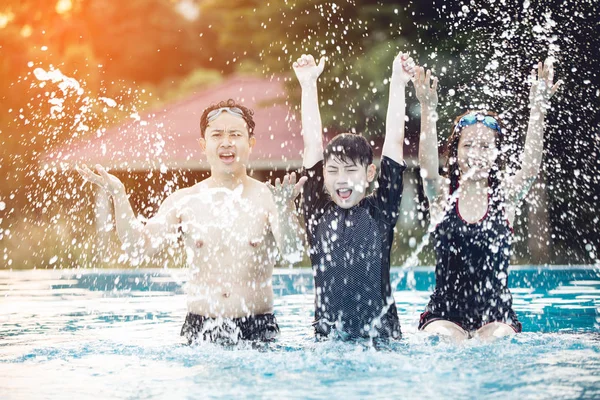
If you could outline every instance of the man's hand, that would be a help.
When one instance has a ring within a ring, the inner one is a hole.
[[[425,71],[423,67],[417,67],[414,81],[415,93],[417,98],[422,106],[426,106],[434,110],[438,104],[438,97],[437,90],[438,78],[431,78],[431,71],[429,70]]]
[[[307,85],[316,85],[317,80],[324,68],[326,58],[322,57],[317,65],[314,58],[312,55],[302,55],[297,61],[293,63],[293,68],[299,82],[302,87],[304,87]]]
[[[125,191],[123,183],[115,176],[108,173],[101,165],[96,165],[96,168],[99,174],[96,174],[85,165],[82,168],[76,167],[77,172],[82,176],[85,180],[97,185],[107,191],[110,195],[115,196],[121,193],[124,193]]]
[[[394,60],[392,70],[392,80],[397,81],[406,85],[413,77],[415,73],[415,64],[412,58],[406,53],[400,52]]]
[[[274,202],[278,208],[289,206],[299,194],[304,184],[309,178],[303,175],[297,183],[296,180],[296,175],[293,171],[291,174],[284,176],[282,182],[278,177],[276,180],[274,186],[267,182],[267,184],[273,195]]]
[[[532,69],[530,78],[532,83],[531,86],[529,98],[531,109],[537,109],[545,113],[550,107],[550,100],[563,82],[560,80],[554,84],[553,82],[554,78],[553,59],[549,57],[543,62],[545,63],[538,62],[537,73],[535,68]]]

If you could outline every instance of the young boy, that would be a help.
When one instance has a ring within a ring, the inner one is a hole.
[[[301,104],[304,145],[303,165],[308,178],[303,193],[303,209],[310,247],[310,257],[314,272],[316,298],[314,327],[317,338],[333,334],[344,339],[362,338],[400,338],[401,331],[390,282],[390,253],[403,187],[402,173],[407,168],[403,158],[405,107],[405,87],[414,72],[414,63],[408,55],[400,53],[394,61],[386,123],[386,135],[382,151],[381,168],[375,191],[367,197],[366,190],[377,174],[373,160],[373,150],[365,138],[359,135],[346,133],[335,136],[324,150],[317,91],[317,80],[324,67],[324,58],[317,65],[313,57],[304,55],[292,65],[302,88]]]

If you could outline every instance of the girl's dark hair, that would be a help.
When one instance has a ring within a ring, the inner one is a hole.
[[[329,141],[324,151],[324,161],[326,165],[328,159],[332,156],[338,158],[343,162],[347,162],[349,161],[355,164],[361,164],[368,167],[373,161],[373,149],[366,139],[361,135],[349,133],[343,133],[337,135]]]
[[[459,121],[465,116],[471,113],[481,114],[485,116],[490,116],[497,120],[503,134],[496,132],[496,137],[495,141],[496,147],[499,151],[499,155],[496,159],[488,178],[488,185],[492,190],[494,200],[499,198],[498,194],[500,187],[500,172],[504,170],[506,163],[506,156],[502,149],[506,130],[504,124],[497,113],[485,110],[481,111],[474,111],[470,110],[457,117],[454,121],[452,131],[447,142],[445,151],[447,157],[446,164],[444,169],[446,177],[450,179],[450,194],[452,194],[458,189],[461,172],[458,163],[458,147],[463,128],[457,128]]]
[[[228,99],[228,100],[213,104],[205,109],[202,114],[200,120],[200,125],[201,137],[204,138],[206,129],[208,125],[208,114],[213,110],[225,107],[236,107],[243,111],[243,118],[248,128],[249,137],[252,137],[254,134],[255,123],[253,119],[254,111],[238,103],[232,99]]]

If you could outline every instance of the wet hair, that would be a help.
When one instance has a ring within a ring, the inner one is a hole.
[[[212,111],[220,108],[227,107],[236,107],[242,110],[243,114],[242,118],[243,118],[246,124],[248,129],[249,137],[253,137],[254,133],[255,123],[253,119],[254,111],[238,103],[232,99],[228,99],[228,100],[213,104],[206,108],[203,112],[200,119],[200,125],[201,137],[204,138],[205,136],[205,132],[209,123],[208,118],[208,114]]]
[[[495,131],[495,146],[500,151],[493,165],[488,178],[488,185],[494,194],[498,192],[500,187],[500,180],[499,176],[500,172],[504,170],[506,163],[506,156],[502,149],[502,147],[506,131],[505,126],[497,113],[485,110],[479,111],[474,111],[470,110],[458,116],[454,121],[452,131],[446,145],[446,152],[447,158],[445,168],[444,168],[446,176],[450,181],[450,194],[452,194],[458,189],[461,172],[458,163],[458,149],[459,143],[464,127],[458,128],[459,121],[465,116],[471,113],[481,114],[485,116],[490,116],[497,120],[502,133]],[[499,197],[495,195],[494,198]]]
[[[327,145],[324,151],[324,155],[325,165],[330,157],[335,157],[339,159],[343,162],[351,162],[355,164],[361,164],[365,166],[372,164],[373,160],[373,149],[366,139],[361,135],[349,133],[341,133],[332,138]]]

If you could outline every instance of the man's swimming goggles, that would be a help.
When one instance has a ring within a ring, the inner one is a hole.
[[[207,122],[211,122],[217,118],[222,112],[228,112],[229,114],[243,118],[244,114],[242,110],[240,108],[236,107],[220,107],[222,108],[215,109],[208,113],[207,118]]]
[[[501,128],[499,122],[495,118],[491,116],[478,113],[469,113],[461,118],[456,125],[455,132],[467,126],[469,126],[479,122],[485,126],[491,129],[495,130],[500,134],[502,134]]]

